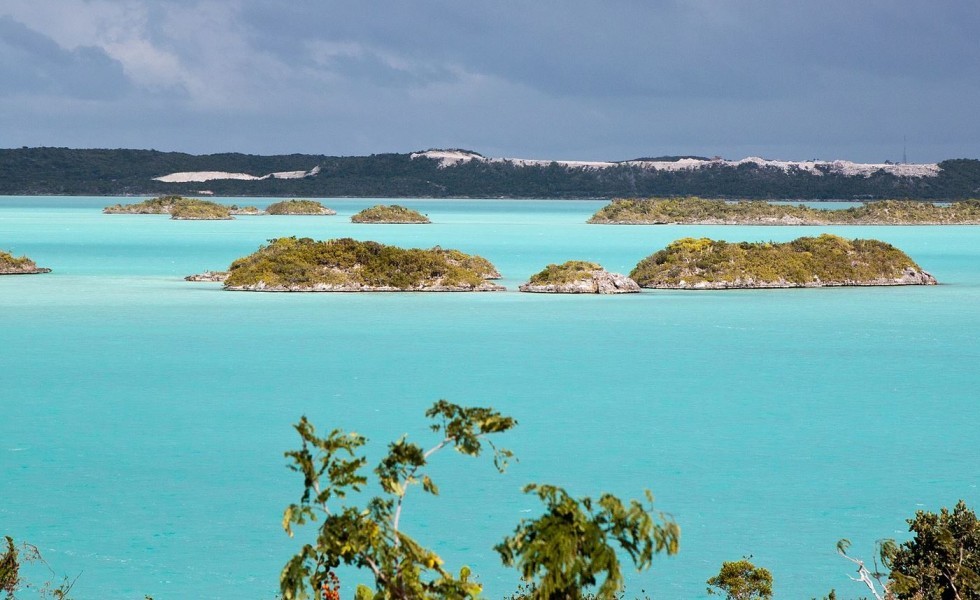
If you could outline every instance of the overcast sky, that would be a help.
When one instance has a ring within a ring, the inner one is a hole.
[[[0,147],[149,148],[190,152],[309,153],[356,155],[438,148],[467,148],[488,156],[580,160],[616,160],[671,154],[790,159],[902,160],[904,139],[910,163],[959,157],[980,158],[980,9],[976,0],[927,1],[885,0],[756,1],[690,0],[521,1],[401,0],[388,2],[309,0],[0,0]]]

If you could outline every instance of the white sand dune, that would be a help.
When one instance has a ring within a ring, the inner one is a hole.
[[[184,172],[174,173],[154,178],[153,180],[170,183],[204,182],[214,180],[250,180],[283,179],[298,179],[317,175],[321,168],[317,166],[309,171],[296,171],[278,172],[260,176],[256,176],[244,173],[236,173],[216,171]]]
[[[938,175],[940,169],[936,163],[916,164],[869,163],[856,163],[848,161],[788,161],[770,160],[757,157],[750,157],[735,161],[720,159],[701,159],[687,158],[674,161],[642,161],[602,162],[522,159],[508,158],[488,158],[475,153],[457,150],[431,150],[412,154],[412,158],[428,158],[439,161],[441,169],[472,161],[493,163],[498,162],[507,162],[520,166],[546,166],[552,163],[568,168],[597,169],[611,168],[622,165],[629,165],[641,168],[664,171],[675,171],[692,170],[717,166],[737,166],[750,163],[766,168],[777,168],[785,171],[800,170],[819,176],[827,173],[851,176],[862,175],[867,177],[878,171],[906,177],[929,177]]]

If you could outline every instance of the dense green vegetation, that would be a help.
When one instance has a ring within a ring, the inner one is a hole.
[[[34,261],[25,256],[17,257],[8,252],[0,251],[0,275],[5,274],[26,274],[50,272],[50,269],[37,267]]]
[[[231,208],[211,201],[197,199],[181,198],[174,203],[170,210],[171,218],[177,220],[227,220],[235,218],[231,215]]]
[[[668,223],[691,224],[808,225],[840,224],[845,225],[886,224],[980,224],[980,200],[960,201],[943,205],[911,200],[885,200],[865,203],[860,207],[832,210],[813,208],[802,205],[784,205],[758,201],[727,202],[722,200],[710,200],[694,197],[680,198],[618,199],[596,212],[587,222],[602,224],[663,224]]]
[[[601,265],[586,261],[574,261],[568,261],[560,265],[554,264],[549,264],[541,271],[533,275],[529,279],[529,283],[536,285],[561,284],[592,278],[592,272],[602,269]]]
[[[309,200],[304,200],[294,199],[273,203],[267,207],[266,212],[271,215],[335,215],[336,211],[323,206],[320,202]]]
[[[364,209],[351,217],[352,223],[389,223],[398,224],[431,223],[428,217],[414,210],[395,204],[391,205],[378,205]]]
[[[980,524],[975,513],[961,499],[952,511],[944,507],[937,513],[918,510],[913,518],[907,520],[912,538],[900,544],[891,538],[877,541],[877,555],[870,569],[866,562],[847,553],[850,543],[846,538],[837,543],[837,553],[857,566],[858,577],[851,578],[864,584],[875,600],[980,600]]]
[[[254,253],[232,263],[225,287],[233,289],[264,289],[340,291],[403,290],[436,290],[450,288],[462,290],[492,289],[485,280],[497,274],[492,264],[480,257],[474,257],[456,250],[430,249],[404,249],[368,241],[358,241],[348,238],[325,241],[291,237],[274,239]]]
[[[629,276],[642,286],[653,288],[732,287],[791,287],[833,285],[885,284],[905,277],[910,271],[921,272],[921,268],[904,253],[888,244],[877,240],[847,240],[837,236],[825,234],[818,237],[802,237],[788,243],[731,243],[706,239],[682,238],[639,262]]]
[[[223,196],[333,197],[483,197],[598,198],[696,195],[717,198],[802,199],[859,199],[880,198],[961,199],[980,195],[980,160],[960,159],[943,161],[938,177],[901,177],[880,171],[866,177],[761,167],[753,164],[734,166],[721,165],[686,171],[653,171],[626,163],[602,170],[568,167],[557,164],[520,166],[513,163],[472,161],[444,168],[435,160],[403,154],[382,154],[354,157],[297,154],[273,156],[260,156],[230,153],[197,156],[182,153],[147,150],[80,150],[64,148],[0,149],[0,195],[94,195],[199,194],[202,188]],[[259,176],[278,171],[309,170],[319,165],[319,175],[297,179],[270,178],[257,181],[215,180],[202,183],[163,183],[152,178],[176,172],[201,171],[243,172]]]
[[[912,519],[908,520],[910,532],[914,534],[913,538],[899,545],[881,546],[887,549],[883,558],[890,569],[891,591],[900,599],[943,600],[949,598],[980,599],[980,524],[975,513],[961,500],[951,511],[943,507],[938,514],[919,510]]]

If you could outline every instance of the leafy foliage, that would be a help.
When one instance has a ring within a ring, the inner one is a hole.
[[[466,289],[480,288],[496,271],[488,261],[453,250],[433,249],[404,249],[369,241],[358,241],[348,238],[325,241],[291,237],[274,239],[251,255],[238,259],[231,264],[226,286],[235,287],[260,285],[287,288],[311,288],[318,285],[339,289],[383,289],[418,290],[441,286],[456,286]]]
[[[844,209],[822,209],[799,205],[772,204],[761,201],[726,202],[722,200],[709,200],[696,197],[680,198],[616,199],[589,218],[589,223],[663,224],[668,223],[691,224],[808,225],[913,224],[980,224],[980,200],[969,200],[943,205],[907,200],[883,200],[865,203],[861,206]]]
[[[383,494],[369,499],[364,506],[345,504],[348,494],[362,491],[368,480],[361,472],[367,460],[358,453],[367,440],[358,434],[334,430],[324,437],[319,436],[304,416],[295,427],[302,440],[301,449],[285,453],[292,460],[291,469],[303,474],[304,486],[300,501],[289,506],[284,512],[283,527],[292,537],[294,526],[321,520],[316,542],[306,544],[285,566],[281,575],[281,591],[285,600],[320,597],[320,591],[335,586],[332,570],[342,564],[370,571],[375,581],[375,590],[359,586],[356,596],[359,600],[419,600],[440,598],[461,600],[478,596],[481,586],[470,579],[470,570],[464,566],[456,577],[443,568],[443,559],[401,531],[400,522],[405,499],[412,485],[421,485],[423,492],[437,495],[440,490],[425,471],[432,455],[448,446],[467,456],[480,456],[485,444],[491,448],[495,467],[502,473],[512,455],[508,450],[494,446],[487,436],[505,432],[517,425],[516,421],[489,408],[459,406],[441,399],[425,412],[432,421],[431,430],[441,437],[428,451],[402,437],[389,445],[387,454],[374,471]]]
[[[727,600],[769,600],[772,596],[772,586],[773,580],[770,570],[760,567],[756,567],[747,557],[737,561],[724,561],[718,574],[710,578],[706,582],[709,586],[707,590],[709,595],[724,594]]]
[[[428,217],[414,210],[395,204],[391,205],[378,205],[364,209],[351,217],[352,223],[371,223],[426,224],[431,222]]]
[[[974,511],[969,509],[961,499],[951,511],[944,507],[938,513],[917,511],[915,517],[908,520],[910,532],[914,534],[912,539],[899,545],[892,544],[882,547],[882,560],[890,569],[890,588],[897,598],[912,598],[924,600],[980,599],[980,524]]]
[[[536,285],[557,284],[562,284],[585,279],[592,279],[592,271],[601,270],[601,266],[595,263],[586,261],[572,261],[568,261],[560,265],[552,264],[547,265],[543,270],[531,276],[528,282]]]
[[[659,521],[653,516],[653,496],[646,491],[646,504],[633,499],[627,504],[611,494],[605,494],[595,501],[588,497],[576,499],[557,486],[532,484],[525,487],[525,492],[536,494],[546,505],[545,513],[538,518],[521,520],[514,534],[495,547],[505,565],[518,567],[524,581],[535,582],[528,597],[541,600],[560,599],[573,600],[583,598],[588,588],[597,584],[599,577],[604,578],[597,591],[597,597],[612,598],[624,585],[619,559],[612,543],[617,544],[630,558],[638,570],[650,568],[654,553],[676,554],[679,547],[680,529],[672,519],[660,512]]]
[[[337,212],[324,206],[318,201],[293,199],[277,202],[272,204],[267,207],[266,212],[271,215],[333,215]]]
[[[845,285],[877,282],[883,284],[898,280],[910,269],[920,273],[921,268],[905,254],[889,244],[876,240],[847,240],[836,235],[824,234],[818,237],[802,237],[788,243],[731,243],[703,238],[682,238],[639,262],[629,276],[643,287],[695,287],[699,284],[713,284],[717,287],[788,287],[808,285]]]

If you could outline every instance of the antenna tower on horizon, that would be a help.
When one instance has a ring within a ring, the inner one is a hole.
[[[904,164],[908,164],[907,153],[907,136],[903,135],[903,156],[902,163]]]

